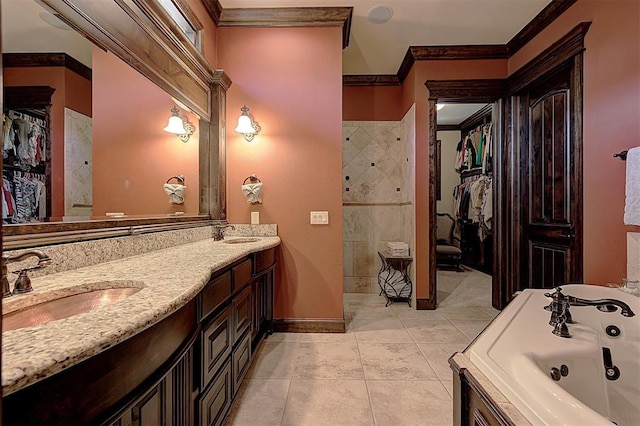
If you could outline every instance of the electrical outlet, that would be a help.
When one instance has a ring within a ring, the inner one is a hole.
[[[329,223],[328,211],[311,211],[310,214],[310,224],[324,225],[328,225]]]

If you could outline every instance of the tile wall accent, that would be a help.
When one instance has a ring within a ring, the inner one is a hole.
[[[213,226],[204,226],[191,228],[129,236],[117,237],[63,244],[38,247],[49,255],[53,260],[52,264],[42,269],[29,272],[31,277],[42,276],[115,260],[211,238],[213,234]],[[262,224],[264,225],[234,225],[237,229],[224,232],[228,236],[277,236],[277,225]],[[35,264],[35,259],[29,259],[22,262],[9,264],[10,271],[26,266]],[[16,254],[27,250],[17,250],[5,251],[6,254]]]
[[[414,106],[401,121],[343,121],[343,217],[344,289],[345,293],[378,293],[377,274],[381,264],[377,252],[385,249],[388,241],[405,241],[413,248],[414,229],[413,188],[415,124]]]

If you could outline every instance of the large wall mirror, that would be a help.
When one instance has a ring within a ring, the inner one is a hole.
[[[218,123],[224,111],[225,91],[230,82],[210,67],[192,43],[171,32],[170,16],[151,1],[140,1],[141,8],[124,8],[120,2],[79,0],[2,0],[3,104],[3,234],[14,240],[23,234],[61,232],[136,225],[142,226],[213,219],[224,220],[224,134]],[[196,128],[187,141],[164,130],[174,107],[179,114]],[[181,200],[169,194],[182,184],[186,187]],[[139,17],[156,17],[156,26],[150,26]],[[154,36],[158,45],[139,35]],[[162,35],[172,41],[163,45]]]

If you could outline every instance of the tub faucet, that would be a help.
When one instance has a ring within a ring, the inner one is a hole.
[[[636,315],[627,304],[617,299],[599,299],[593,300],[585,299],[563,294],[561,287],[556,287],[554,293],[545,293],[544,296],[552,298],[552,302],[544,309],[551,311],[551,317],[549,324],[554,326],[553,334],[566,338],[571,337],[568,330],[567,324],[573,323],[569,309],[570,306],[594,306],[598,309],[604,312],[614,312],[617,306],[621,311],[621,315],[628,317],[632,317]]]
[[[228,227],[229,227],[233,230],[235,230],[235,226],[228,224],[224,225],[215,225],[214,227],[213,240],[216,241],[220,241],[224,239],[224,230]]]
[[[30,250],[16,255],[3,254],[1,263],[2,269],[3,298],[11,296],[13,294],[24,293],[32,291],[30,279],[27,274],[28,271],[43,268],[50,264],[53,260],[41,250]],[[38,261],[37,265],[21,268],[13,272],[19,274],[12,293],[10,289],[10,284],[7,276],[8,272],[7,264],[11,263],[18,262],[26,259],[30,257],[37,257]]]

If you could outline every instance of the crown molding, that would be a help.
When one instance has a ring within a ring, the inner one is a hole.
[[[401,82],[396,75],[343,75],[343,87],[373,86],[400,86]]]
[[[518,51],[549,25],[578,0],[552,0],[549,4],[506,44],[508,50],[510,55],[514,54]]]
[[[64,67],[76,73],[86,79],[92,81],[92,69],[65,53],[2,53],[3,67]]]
[[[217,0],[203,0],[210,15],[219,28],[242,27],[332,27],[337,26],[342,27],[343,39],[343,48],[347,47],[349,43],[353,7],[302,7],[280,8],[222,8]]]

